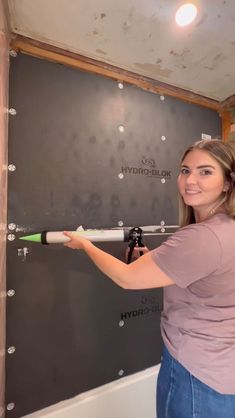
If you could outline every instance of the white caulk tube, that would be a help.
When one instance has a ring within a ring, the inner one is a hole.
[[[81,236],[93,242],[112,242],[116,241],[123,242],[129,240],[129,229],[125,229],[117,230],[113,229],[109,230],[84,230],[70,231],[75,232]],[[70,238],[64,235],[63,231],[44,231],[41,233],[34,234],[32,235],[26,236],[19,238],[22,240],[37,242],[41,243],[45,245],[49,244],[64,243],[69,242]]]
[[[125,234],[124,230],[87,230],[83,231],[73,231],[75,232],[82,237],[83,237],[93,242],[102,242],[109,241],[107,242],[119,241],[123,242],[125,239]],[[64,235],[63,232],[46,232],[46,242],[47,244],[58,243],[65,243],[70,241],[70,238]]]

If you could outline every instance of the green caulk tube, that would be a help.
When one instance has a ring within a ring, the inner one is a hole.
[[[73,231],[93,242],[102,242],[119,241],[123,242],[129,240],[129,229],[113,229],[109,230],[83,230]],[[20,237],[19,239],[27,241],[36,242],[46,245],[48,244],[61,243],[65,243],[70,241],[70,238],[64,235],[62,231],[55,231],[51,232],[47,231],[43,231],[42,233],[37,233],[32,235],[24,236]]]

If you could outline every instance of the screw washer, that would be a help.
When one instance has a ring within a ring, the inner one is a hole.
[[[15,116],[17,114],[16,109],[12,108],[8,108],[10,109],[8,111],[10,115]]]
[[[6,409],[9,411],[13,410],[15,406],[14,402],[11,402],[7,404]]]
[[[9,166],[8,164],[8,169],[10,172],[14,172],[16,170],[16,166],[14,164],[10,164]]]
[[[9,289],[7,292],[7,296],[11,297],[15,295],[15,290],[13,289]]]
[[[16,229],[16,224],[12,223],[11,223],[9,224],[8,225],[8,229],[12,231]]]
[[[7,237],[9,241],[14,241],[15,239],[16,238],[14,234],[8,234],[8,237]]]
[[[16,347],[12,346],[10,346],[7,350],[8,354],[14,354],[16,350]]]
[[[13,49],[12,48],[9,52],[10,56],[13,57],[17,57],[18,54],[16,53],[18,52]]]

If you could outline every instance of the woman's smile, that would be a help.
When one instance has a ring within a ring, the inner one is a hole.
[[[202,192],[196,190],[186,189],[185,192],[186,194],[193,195],[200,193]]]

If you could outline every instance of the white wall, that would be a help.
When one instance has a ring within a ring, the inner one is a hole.
[[[145,370],[102,386],[93,390],[81,394],[73,398],[28,415],[27,418],[156,418],[156,382],[159,369],[159,365]]]

